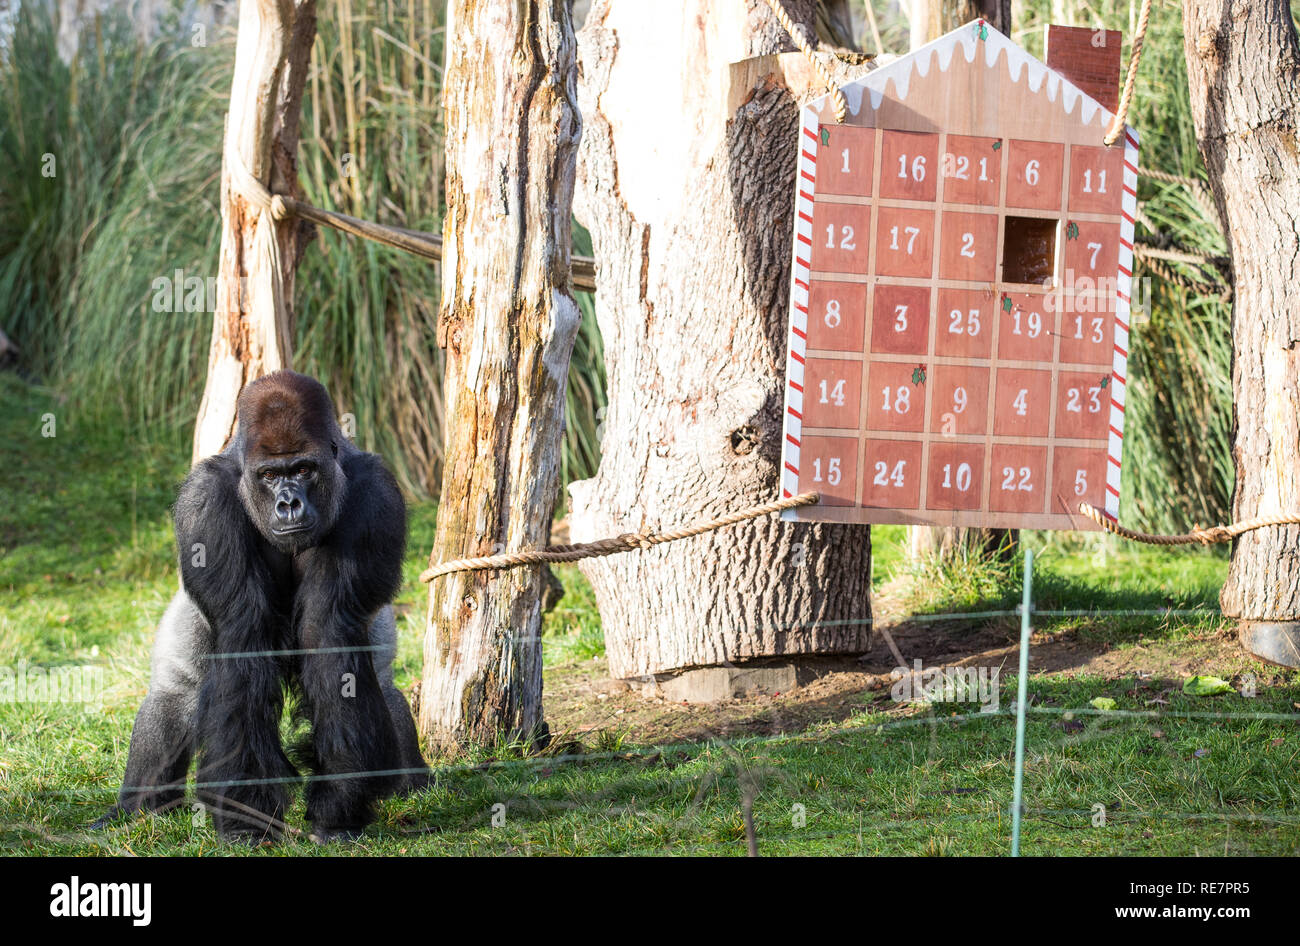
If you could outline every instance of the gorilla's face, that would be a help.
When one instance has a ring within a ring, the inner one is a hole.
[[[289,372],[279,372],[251,383],[240,396],[238,421],[241,470],[240,494],[246,512],[260,533],[277,549],[291,555],[320,544],[333,528],[346,494],[347,480],[337,458],[342,435],[334,419],[333,406],[324,388],[312,379]]]
[[[252,500],[250,513],[262,533],[272,545],[289,554],[317,545],[333,526],[337,508],[338,482],[342,475],[331,451],[322,455],[318,453],[297,454],[283,457],[251,457],[245,467],[246,495]]]

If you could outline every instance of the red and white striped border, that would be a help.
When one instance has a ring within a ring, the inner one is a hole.
[[[810,294],[810,269],[813,229],[813,210],[816,161],[820,126],[819,113],[806,106],[802,111],[795,206],[792,273],[791,277],[789,334],[784,411],[783,463],[781,477],[783,497],[795,496],[798,491],[808,313]],[[783,519],[797,520],[797,509],[783,512]]]
[[[800,148],[796,194],[790,300],[790,324],[784,409],[784,429],[781,476],[783,497],[792,497],[798,493],[807,331],[809,311],[813,207],[820,122],[817,111],[805,107],[801,114]],[[1111,401],[1104,513],[1113,520],[1118,518],[1122,467],[1122,446],[1127,397],[1127,366],[1130,335],[1138,159],[1138,133],[1126,126],[1119,261],[1116,284],[1114,346],[1112,366]],[[797,510],[786,510],[782,519],[798,520]]]
[[[1113,520],[1118,518],[1120,495],[1122,446],[1127,394],[1127,364],[1130,341],[1131,307],[1135,222],[1137,206],[1138,136],[1134,130],[1126,126],[1122,195],[1119,264],[1116,285],[1114,346],[1111,388],[1111,408],[1104,513]]]

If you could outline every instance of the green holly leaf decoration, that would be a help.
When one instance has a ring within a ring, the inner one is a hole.
[[[822,146],[827,146],[829,143],[829,129],[823,125],[820,130],[820,138]]]
[[[925,383],[926,379],[926,370],[924,365],[920,365],[912,372],[912,383],[918,386]]]
[[[1013,303],[1008,294],[1003,294],[1002,301],[1002,307],[1004,311],[1009,313],[1012,311]]]
[[[992,145],[992,149],[995,151],[999,151],[1002,145],[1002,141],[1000,139],[995,141]]]
[[[1069,222],[1065,231],[1067,239],[1072,240],[1079,238],[1079,228],[1076,222]]]
[[[1100,382],[1100,386],[1103,390],[1108,387],[1110,382],[1110,376],[1108,375],[1101,378]]]
[[[987,27],[984,21],[980,19],[975,26],[975,32],[979,40],[986,40],[988,35]]]

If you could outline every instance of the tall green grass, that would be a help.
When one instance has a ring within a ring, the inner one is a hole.
[[[234,57],[233,32],[209,31],[209,46],[195,48],[183,23],[150,44],[139,44],[124,18],[105,17],[87,29],[78,58],[68,67],[55,54],[55,27],[43,10],[24,6],[16,29],[13,58],[0,63],[0,156],[10,170],[0,190],[0,323],[23,351],[22,368],[66,394],[67,423],[120,426],[126,438],[186,452],[205,379],[211,312],[156,312],[152,304],[158,278],[216,276],[219,238],[220,145]],[[321,0],[301,123],[300,176],[308,202],[386,223],[436,232],[441,230],[443,137],[440,105],[443,4],[432,0]],[[434,337],[440,290],[438,265],[322,227],[307,249],[297,274],[294,366],[324,379],[342,412],[355,416],[357,441],[383,454],[407,489],[419,496],[435,492],[441,474],[443,357]],[[597,413],[604,401],[603,358],[589,300],[574,356],[563,469],[567,478],[587,477],[595,470]],[[56,177],[40,176],[44,154],[55,154]]]
[[[87,30],[79,59],[65,67],[54,53],[54,29],[42,7],[27,4],[21,11],[11,57],[0,65],[0,157],[8,171],[0,181],[0,324],[23,349],[23,369],[64,391],[71,420],[122,425],[130,438],[186,450],[205,376],[209,313],[157,313],[150,306],[153,279],[174,274],[216,276],[218,230],[219,146],[233,60],[233,38],[226,32],[196,50],[183,27],[147,46],[139,45],[125,22],[106,17]],[[434,0],[322,0],[302,118],[301,176],[308,201],[384,222],[436,232],[441,226],[442,131],[440,108],[443,4]],[[437,490],[442,438],[442,355],[433,338],[440,289],[436,265],[323,228],[307,251],[298,274],[295,365],[325,378],[344,412],[355,414],[359,442],[386,455],[405,485],[419,495]],[[1134,326],[1124,464],[1124,517],[1148,529],[1175,530],[1228,517],[1232,484],[1229,306],[1212,294],[1194,294],[1139,267],[1152,284],[1151,321]],[[1141,132],[1143,166],[1204,178],[1189,110],[1179,8],[1172,2],[1156,3],[1130,121]],[[597,431],[604,399],[603,354],[589,299],[580,299],[585,315],[573,357],[563,469],[566,480],[592,475],[599,458]],[[1213,213],[1180,186],[1142,180],[1139,193],[1145,216],[1165,237],[1213,253],[1225,252]],[[1015,39],[1041,55],[1043,24],[1057,22],[1120,28],[1130,41],[1137,4],[1119,0],[1031,0],[1015,4]],[[877,16],[888,52],[904,51],[906,24],[878,1]],[[45,154],[56,159],[56,177],[40,174]],[[1140,225],[1139,238],[1158,239]]]

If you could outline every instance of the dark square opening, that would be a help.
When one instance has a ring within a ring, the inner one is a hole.
[[[1006,216],[1004,224],[1003,257],[1003,281],[1009,283],[1041,285],[1054,275],[1055,246],[1058,221],[1051,219]]]

